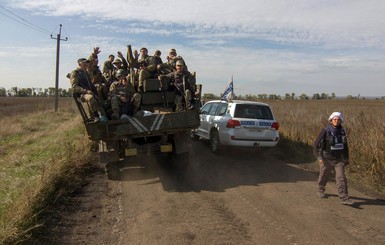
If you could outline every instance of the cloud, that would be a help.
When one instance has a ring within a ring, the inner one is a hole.
[[[221,93],[230,76],[234,75],[235,87],[239,93],[266,93],[283,94],[288,92],[305,93],[335,92],[339,94],[364,94],[370,87],[378,87],[382,80],[381,76],[385,76],[385,59],[383,55],[385,47],[385,31],[381,27],[385,25],[385,2],[373,0],[364,1],[352,0],[331,1],[297,0],[290,1],[280,0],[240,0],[206,1],[200,0],[175,2],[170,0],[152,1],[117,0],[107,2],[83,1],[35,0],[24,1],[18,0],[10,0],[6,3],[16,9],[23,9],[33,16],[40,17],[48,22],[67,21],[64,31],[70,30],[69,42],[62,42],[61,65],[61,73],[65,74],[76,67],[76,60],[80,57],[87,57],[95,46],[101,47],[102,52],[99,59],[103,61],[110,53],[115,54],[119,50],[125,53],[127,44],[132,44],[135,50],[146,45],[151,53],[157,49],[162,51],[164,60],[169,49],[174,48],[185,58],[189,68],[197,72],[198,81],[204,83],[204,92]],[[23,67],[25,63],[28,68],[25,72],[33,72],[32,64],[45,68],[50,74],[37,73],[33,78],[45,82],[42,87],[52,84],[55,57],[54,44],[39,43],[40,47],[31,49],[4,44],[0,53],[3,74],[5,64],[11,63],[6,58],[15,53],[24,58],[18,63]],[[65,78],[61,83],[65,87],[70,87],[68,82]],[[20,80],[13,72],[12,81]],[[382,93],[378,88],[370,93]],[[36,57],[44,57],[37,64]]]
[[[377,0],[357,1],[336,1],[330,0],[320,1],[298,0],[291,1],[277,0],[268,1],[260,0],[240,0],[236,1],[228,0],[214,1],[200,0],[176,2],[172,0],[152,1],[120,0],[95,3],[94,0],[77,1],[73,0],[64,1],[58,0],[40,0],[22,1],[9,1],[12,6],[36,11],[40,14],[51,16],[70,16],[77,15],[93,21],[98,20],[110,21],[105,29],[133,33],[156,33],[160,35],[170,35],[170,32],[174,34],[201,39],[225,38],[230,37],[234,39],[251,38],[255,40],[266,40],[278,43],[302,45],[322,45],[330,48],[373,47],[384,48],[385,34],[378,26],[383,26],[385,22],[383,15],[385,8],[385,2]],[[117,27],[111,27],[111,21],[122,21],[126,23],[124,29]],[[104,28],[103,23],[98,23],[98,28]]]

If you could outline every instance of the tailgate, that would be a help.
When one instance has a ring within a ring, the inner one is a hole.
[[[274,141],[276,137],[276,133],[274,129],[271,128],[272,124],[272,122],[260,120],[244,119],[239,119],[240,123],[241,123],[241,127],[234,130],[234,135],[236,139],[247,140],[269,141]]]
[[[153,114],[148,116],[134,116],[127,120],[108,121],[107,123],[87,123],[86,125],[89,136],[92,140],[117,140],[124,139],[128,137],[138,137],[162,135],[164,133],[175,133],[199,127],[199,110],[187,110],[189,111]]]

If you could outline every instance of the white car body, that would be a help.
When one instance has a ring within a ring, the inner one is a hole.
[[[208,102],[201,107],[200,112],[200,126],[191,132],[191,136],[195,138],[200,137],[210,141],[212,151],[216,152],[221,145],[251,147],[272,147],[276,146],[279,140],[278,123],[275,119],[273,114],[268,104],[259,102],[234,100],[230,102],[217,100]]]

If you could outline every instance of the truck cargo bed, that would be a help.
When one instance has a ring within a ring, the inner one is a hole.
[[[164,133],[171,134],[189,130],[198,127],[200,122],[199,119],[199,110],[186,110],[188,111],[164,113],[152,113],[151,115],[143,116],[133,116],[126,120],[107,121],[106,123],[100,123],[86,122],[86,126],[89,137],[93,140],[120,140],[128,138],[132,138],[141,137],[162,135]]]

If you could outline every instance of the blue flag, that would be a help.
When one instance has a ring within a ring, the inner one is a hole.
[[[221,100],[230,101],[234,96],[233,78],[233,77],[232,75],[231,78],[226,87],[222,97]]]

